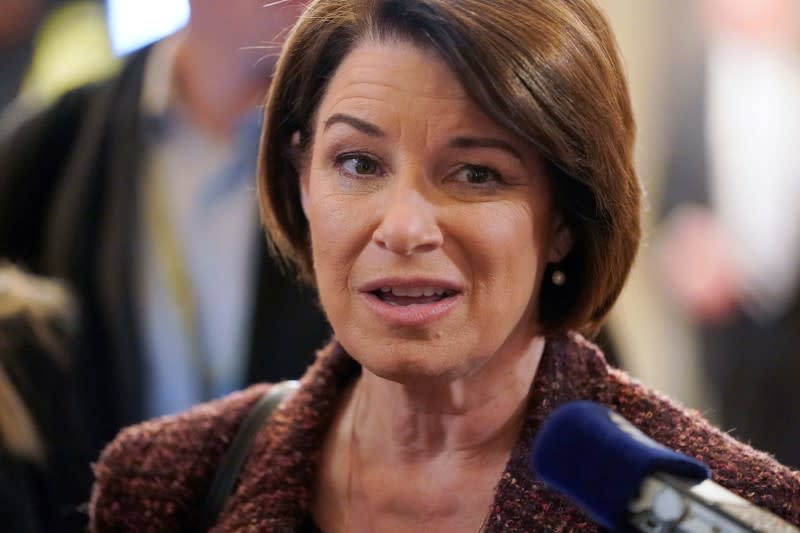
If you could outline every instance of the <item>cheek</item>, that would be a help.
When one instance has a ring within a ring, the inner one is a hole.
[[[509,202],[489,206],[476,220],[481,220],[481,224],[475,224],[464,235],[470,244],[464,247],[471,251],[472,278],[476,284],[475,296],[480,300],[473,311],[483,314],[499,311],[498,316],[505,320],[512,318],[506,313],[512,309],[521,314],[537,298],[539,282],[545,261],[544,252],[547,248],[544,216],[535,216],[532,206],[525,203]]]
[[[338,271],[347,261],[348,255],[347,251],[352,229],[352,219],[348,214],[344,203],[334,196],[316,197],[312,193],[308,200],[307,213],[311,235],[312,252],[316,271],[320,281],[334,272]]]
[[[312,176],[308,192],[306,210],[311,236],[312,253],[316,275],[318,292],[323,305],[329,311],[339,308],[347,302],[341,298],[349,289],[350,273],[357,258],[369,241],[371,235],[368,224],[371,202],[357,201],[350,195],[330,191],[324,186],[327,182],[323,176]]]

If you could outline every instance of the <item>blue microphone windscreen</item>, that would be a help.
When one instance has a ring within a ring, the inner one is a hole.
[[[670,473],[685,478],[701,480],[710,477],[710,471],[705,464],[687,456],[668,449],[646,436],[621,416],[601,404],[585,401],[567,403],[555,410],[543,425],[534,443],[531,459],[535,473],[545,485],[565,495],[580,506],[592,519],[607,529],[618,529],[623,525],[628,503],[635,498],[639,488],[647,476],[656,472]]]

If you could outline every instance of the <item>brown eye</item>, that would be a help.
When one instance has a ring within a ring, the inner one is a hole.
[[[468,185],[483,187],[494,185],[502,181],[499,174],[489,167],[477,165],[466,165],[459,170],[458,175],[458,181]]]
[[[346,155],[338,158],[337,163],[342,172],[350,175],[367,176],[380,174],[381,170],[379,164],[374,158],[363,155]]]
[[[354,160],[354,169],[356,173],[361,174],[371,174],[375,173],[377,166],[374,161],[363,157],[359,157]]]
[[[495,179],[494,173],[489,169],[485,167],[467,167],[465,170],[465,178],[468,183],[473,184],[483,184]]]

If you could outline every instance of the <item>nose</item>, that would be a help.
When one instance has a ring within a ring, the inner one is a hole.
[[[443,236],[436,217],[436,207],[415,185],[407,185],[400,184],[389,192],[387,203],[384,207],[380,223],[373,233],[372,240],[380,247],[394,253],[406,256],[434,250],[440,247],[443,242]]]

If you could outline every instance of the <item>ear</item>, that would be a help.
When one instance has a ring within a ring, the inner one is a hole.
[[[572,247],[574,242],[574,236],[569,226],[564,221],[562,215],[556,215],[553,225],[553,230],[550,248],[548,256],[548,262],[557,263],[561,261],[568,254]]]

